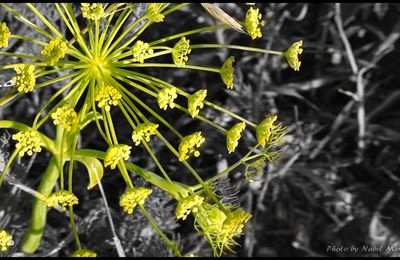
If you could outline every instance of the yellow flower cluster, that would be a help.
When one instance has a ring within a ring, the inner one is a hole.
[[[18,74],[11,79],[15,82],[15,87],[17,88],[18,92],[22,92],[27,93],[33,90],[34,86],[35,86],[36,80],[34,70],[35,70],[35,66],[31,65],[19,64],[14,67],[15,72]]]
[[[203,143],[204,143],[205,139],[201,134],[201,132],[196,132],[196,133],[186,136],[183,138],[179,146],[179,161],[183,161],[188,159],[189,157],[193,155],[197,157],[201,154],[198,150]]]
[[[9,234],[4,230],[0,230],[0,252],[4,252],[8,250],[9,247],[14,245],[14,241],[12,240],[12,236]]]
[[[97,20],[101,19],[104,15],[104,11],[103,7],[101,3],[91,3],[93,4],[85,3],[81,3],[81,10],[83,17],[93,20]]]
[[[68,191],[62,190],[60,190],[53,193],[46,199],[46,203],[47,207],[49,207],[60,208],[61,212],[66,210],[66,206],[72,206],[76,204],[78,204],[78,198],[72,193]]]
[[[192,195],[194,196],[190,196],[186,197],[180,201],[179,202],[178,204],[175,212],[177,219],[180,219],[185,220],[187,217],[191,212],[195,213],[198,211],[204,200],[204,197],[203,197],[196,195]]]
[[[208,241],[212,247],[215,255],[220,256],[224,249],[230,249],[235,243],[234,239],[242,234],[244,226],[252,216],[249,213],[240,208],[226,214],[217,207],[213,206],[209,204],[204,204],[204,206],[196,213],[195,218],[195,225],[196,229],[203,233]]]
[[[234,76],[234,72],[233,63],[235,60],[233,56],[231,56],[226,60],[221,68],[220,73],[220,75],[223,81],[226,85],[228,89],[233,89],[234,85],[233,84]]]
[[[162,22],[164,19],[164,15],[160,13],[160,10],[162,3],[149,3],[147,9],[146,17],[150,20],[154,22]]]
[[[8,45],[9,38],[11,34],[5,22],[1,22],[3,23],[0,23],[0,48],[5,47],[9,46]]]
[[[41,152],[41,141],[37,133],[37,132],[30,130],[26,131],[21,131],[17,133],[12,136],[12,139],[17,141],[16,147],[19,151],[18,155],[22,157],[26,153],[30,156],[35,152]]]
[[[156,129],[160,126],[157,124],[152,123],[148,122],[150,123],[142,123],[138,125],[137,126],[132,134],[132,139],[136,146],[138,146],[142,140],[146,140],[148,143],[150,140],[150,136],[155,134]]]
[[[97,255],[98,254],[90,250],[85,249],[81,249],[76,251],[72,254],[72,257],[96,257]]]
[[[200,90],[196,92],[188,97],[188,109],[189,113],[193,119],[199,113],[200,109],[204,106],[203,102],[207,94],[207,90],[205,88],[204,90]]]
[[[259,27],[260,25],[263,26],[265,25],[265,21],[261,21],[262,17],[262,13],[259,13],[259,9],[253,9],[251,6],[250,9],[247,11],[244,24],[247,31],[252,38],[253,40],[257,38],[261,38],[262,36],[261,30]]]
[[[54,125],[60,125],[68,132],[70,132],[78,123],[78,119],[77,114],[74,110],[73,108],[69,108],[68,106],[63,106],[59,108],[50,116],[54,119],[53,120]]]
[[[230,153],[234,152],[238,144],[238,140],[241,138],[241,134],[245,128],[246,126],[247,125],[243,122],[236,124],[228,131],[227,136],[226,143],[229,154]]]
[[[185,67],[186,63],[188,60],[188,53],[189,55],[191,51],[190,44],[190,40],[185,38],[186,37],[182,37],[180,41],[175,44],[172,51],[172,56],[174,64],[178,67]]]
[[[265,147],[266,143],[270,141],[270,139],[271,135],[276,127],[274,124],[277,118],[277,115],[268,115],[256,128],[256,134],[258,142],[262,147]]]
[[[68,48],[67,46],[67,42],[59,39],[54,39],[56,40],[51,40],[44,48],[41,52],[41,54],[45,56],[45,60],[49,65],[53,65],[65,56],[65,52],[66,52]]]
[[[135,187],[133,188],[129,188],[121,197],[119,205],[125,209],[123,210],[129,214],[132,214],[134,209],[137,205],[143,205],[145,201],[145,200],[152,192],[152,190],[147,188],[141,187]]]
[[[177,98],[177,91],[175,87],[166,86],[166,87],[159,91],[157,97],[158,104],[161,109],[166,110],[169,105],[170,108],[174,108],[175,106],[174,100]]]
[[[295,71],[299,71],[300,65],[301,65],[301,61],[299,61],[299,59],[298,55],[302,53],[303,49],[301,47],[303,43],[303,41],[301,40],[291,45],[285,53],[283,54],[287,60],[288,63],[291,68]]]
[[[141,63],[144,63],[144,59],[148,58],[148,57],[154,53],[153,49],[150,48],[149,44],[139,40],[137,41],[136,41],[132,48],[133,58]]]
[[[111,107],[110,108],[111,105],[116,106],[119,104],[119,100],[123,97],[122,96],[118,89],[115,88],[111,86],[107,85],[108,86],[101,86],[96,97],[95,96],[95,100],[99,102],[98,104],[99,108],[105,107],[103,108],[107,111],[110,111]]]
[[[121,144],[117,144],[119,145],[114,145],[109,147],[106,152],[104,160],[104,167],[106,167],[110,166],[111,169],[115,169],[115,168],[120,160],[127,160],[129,159],[130,151],[132,147],[127,145]]]

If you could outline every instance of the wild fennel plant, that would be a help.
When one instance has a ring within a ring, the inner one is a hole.
[[[156,69],[166,68],[187,69],[217,73],[228,89],[234,89],[234,56],[229,57],[219,68],[195,65],[190,62],[190,55],[196,55],[196,49],[223,48],[279,55],[287,59],[289,66],[295,70],[299,70],[302,41],[295,43],[284,52],[236,45],[212,44],[190,44],[190,35],[230,28],[229,24],[204,27],[182,32],[149,42],[144,42],[140,38],[150,26],[162,22],[179,9],[192,7],[188,4],[149,3],[145,14],[137,18],[132,17],[137,4],[108,3],[104,4],[80,4],[80,13],[74,12],[72,4],[55,3],[54,8],[72,36],[68,38],[32,4],[25,4],[46,27],[40,27],[6,4],[1,3],[1,7],[20,21],[48,39],[47,42],[12,33],[3,20],[0,25],[0,48],[7,47],[9,41],[17,39],[40,45],[43,50],[36,55],[0,51],[0,55],[18,58],[21,62],[0,66],[0,70],[14,70],[15,76],[10,79],[14,90],[0,98],[0,107],[21,95],[62,82],[68,82],[56,91],[38,112],[31,125],[26,125],[16,121],[0,120],[0,128],[9,128],[19,131],[13,135],[16,145],[0,177],[0,188],[13,162],[17,157],[28,156],[45,150],[52,155],[36,192],[32,212],[32,219],[21,246],[22,252],[33,253],[38,248],[46,221],[47,210],[52,207],[69,211],[70,224],[77,250],[72,256],[96,256],[95,252],[86,249],[81,245],[73,213],[74,206],[82,202],[73,193],[73,166],[76,161],[81,163],[87,168],[90,182],[87,189],[95,188],[105,169],[117,169],[127,186],[125,194],[121,194],[120,205],[127,214],[134,214],[135,210],[141,210],[155,230],[176,256],[182,256],[181,249],[161,231],[146,210],[145,202],[152,192],[149,188],[135,186],[129,174],[136,174],[170,194],[176,201],[176,218],[184,221],[191,213],[194,218],[194,227],[207,240],[216,256],[220,256],[227,250],[232,250],[245,225],[251,219],[251,214],[242,209],[222,202],[211,184],[244,164],[247,179],[257,172],[266,160],[273,161],[279,152],[274,151],[287,131],[274,115],[269,115],[258,125],[236,114],[207,100],[207,88],[191,93],[162,79],[138,72],[134,68],[145,67]],[[208,140],[200,130],[184,136],[160,115],[160,110],[178,109],[217,130],[226,139],[227,155],[234,152],[244,131],[255,131],[258,142],[238,161],[208,180],[204,180],[190,164],[190,160],[201,155],[201,147]],[[172,180],[147,142],[156,142],[166,146],[174,157],[178,159],[199,184],[192,186]],[[100,135],[109,148],[105,151],[77,148],[77,142],[82,130],[90,124],[95,124]],[[258,8],[250,7],[241,25],[253,40],[262,37],[261,27],[265,25]],[[157,166],[161,175],[146,170],[128,161],[138,145],[143,146]],[[131,143],[120,143],[111,110],[119,110],[132,128]],[[235,119],[237,123],[229,130],[202,116],[201,111],[205,105]],[[0,228],[0,251],[6,251],[14,244],[10,234]],[[55,138],[48,137],[40,128],[51,119],[56,130]],[[169,130],[180,143],[177,148],[163,136],[160,125]],[[157,100],[158,107],[151,107],[137,95],[138,90]],[[171,57],[171,63],[151,63],[153,58],[166,55]],[[173,101],[179,96],[187,98],[187,107],[182,106]],[[85,26],[79,25],[77,18],[82,15],[86,20]],[[40,77],[53,75],[50,79],[37,83]],[[158,122],[151,122],[146,113],[156,118]],[[131,19],[136,19],[132,24],[124,26]],[[53,191],[58,181],[60,189]],[[55,75],[61,71],[66,73],[60,76]],[[134,29],[133,36],[128,34]]]

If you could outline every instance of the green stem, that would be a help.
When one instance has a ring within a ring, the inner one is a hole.
[[[248,51],[263,53],[268,54],[279,55],[283,55],[284,52],[271,50],[264,49],[251,47],[242,46],[238,45],[218,44],[198,44],[196,45],[190,45],[191,49],[195,49],[212,48],[221,48],[234,49]]]

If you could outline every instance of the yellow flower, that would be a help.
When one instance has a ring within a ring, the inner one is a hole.
[[[291,45],[287,51],[283,54],[287,60],[288,63],[291,68],[295,71],[299,71],[300,65],[301,65],[301,61],[299,61],[299,54],[301,54],[303,50],[301,47],[303,43],[303,41],[301,40]]]
[[[154,22],[162,22],[164,19],[164,15],[160,13],[160,10],[162,3],[149,3],[147,9],[146,17],[150,20]]]
[[[227,136],[226,143],[229,154],[230,153],[234,152],[238,144],[238,140],[241,138],[241,134],[244,129],[245,129],[246,125],[244,122],[243,122],[236,124],[228,131]]]
[[[144,63],[144,59],[148,58],[148,57],[154,53],[153,49],[150,48],[149,44],[139,40],[137,41],[136,41],[132,48],[133,58],[141,63]]]
[[[72,257],[96,257],[97,255],[98,254],[90,250],[85,249],[81,249],[76,251],[72,254]]]
[[[177,98],[177,91],[175,87],[165,86],[162,90],[158,92],[157,98],[158,104],[161,109],[166,110],[169,105],[170,108],[174,108],[175,106],[174,100]]]
[[[270,141],[270,139],[271,135],[276,127],[274,124],[277,118],[277,115],[268,115],[256,128],[256,134],[258,142],[262,147],[265,147],[266,143]]]
[[[85,3],[81,3],[81,10],[83,17],[93,20],[97,20],[101,19],[104,15],[104,10],[101,3],[91,3],[93,4]]]
[[[105,107],[103,108],[107,111],[110,111],[111,105],[116,106],[119,104],[119,100],[123,97],[122,96],[118,89],[115,88],[111,86],[101,86],[95,99],[95,100],[100,102],[98,104],[99,108]]]
[[[250,7],[246,14],[245,23],[245,27],[247,31],[252,38],[253,40],[257,38],[261,38],[262,36],[261,30],[259,27],[260,25],[263,26],[265,25],[265,21],[261,21],[262,17],[262,13],[259,13],[259,9],[254,9]]]
[[[188,109],[189,113],[193,119],[199,113],[200,109],[204,107],[203,101],[205,98],[207,94],[207,90],[205,88],[204,90],[200,90],[196,92],[188,97]]]
[[[197,158],[200,154],[199,149],[205,140],[205,139],[206,138],[202,137],[201,132],[196,132],[196,133],[186,136],[183,138],[179,146],[179,161],[183,161],[188,159],[189,157],[193,155]]]
[[[47,207],[49,207],[60,208],[61,212],[66,210],[66,206],[72,206],[76,204],[78,204],[78,198],[72,193],[68,191],[62,190],[60,190],[53,193],[46,199],[46,203]]]
[[[235,244],[234,239],[234,238],[238,237],[243,233],[243,229],[245,225],[252,216],[252,215],[242,209],[239,208],[232,212],[228,213],[227,217],[223,224],[221,228],[221,233],[219,237],[219,247],[222,251],[226,246],[229,250],[231,246]]]
[[[16,134],[12,135],[12,139],[17,141],[16,147],[19,151],[19,156],[22,156],[21,157],[26,153],[30,156],[35,152],[40,152],[41,150],[41,141],[36,132],[31,130],[27,130],[29,131],[21,131]]]
[[[125,209],[123,210],[129,214],[132,214],[134,209],[137,205],[143,205],[145,201],[145,200],[152,192],[152,190],[147,188],[141,187],[135,187],[133,188],[129,188],[121,197],[119,205]]]
[[[5,47],[9,46],[8,45],[9,38],[11,34],[5,22],[1,22],[3,23],[0,23],[0,48]]]
[[[54,125],[60,125],[68,132],[69,132],[78,124],[78,120],[77,113],[73,110],[75,109],[64,106],[59,108],[50,116],[54,119],[53,120]]]
[[[185,220],[187,217],[191,212],[195,213],[198,211],[204,200],[204,197],[203,197],[196,195],[192,195],[194,196],[190,196],[186,197],[180,201],[179,202],[178,204],[175,212],[177,219],[180,219]]]
[[[220,71],[220,75],[223,81],[226,85],[228,89],[233,89],[234,72],[233,63],[235,60],[233,56],[231,56],[225,61]]]
[[[172,56],[174,63],[177,67],[185,67],[186,63],[188,60],[188,53],[189,55],[191,51],[190,44],[190,40],[189,40],[184,37],[182,37],[180,41],[175,44],[172,51]]]
[[[9,247],[14,245],[14,241],[12,240],[12,236],[9,234],[4,230],[0,230],[0,252],[4,252],[8,250]]]
[[[36,81],[34,70],[35,70],[35,66],[31,65],[19,64],[14,67],[15,72],[18,74],[11,79],[15,82],[15,87],[17,88],[18,92],[22,92],[27,93],[33,90],[35,85]]]
[[[106,167],[110,166],[111,169],[115,169],[115,168],[120,160],[127,160],[129,159],[130,151],[132,147],[127,145],[121,144],[117,145],[110,146],[106,152],[104,160],[104,167]]]
[[[132,139],[136,146],[138,146],[143,139],[147,141],[148,143],[150,140],[150,136],[155,134],[155,132],[159,125],[157,124],[152,123],[148,122],[150,123],[142,123],[137,126],[132,134]]]
[[[55,40],[50,41],[44,48],[41,52],[41,54],[45,56],[45,60],[49,65],[53,65],[65,56],[65,52],[66,52],[68,48],[67,46],[67,42],[59,39],[55,39]]]

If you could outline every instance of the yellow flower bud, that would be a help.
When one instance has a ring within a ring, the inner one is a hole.
[[[179,161],[183,161],[188,159],[189,157],[193,155],[197,158],[200,154],[199,150],[200,146],[204,143],[205,139],[206,138],[202,137],[201,132],[196,132],[196,133],[186,136],[183,138],[179,146]]]
[[[0,230],[0,252],[5,252],[7,251],[9,247],[14,245],[14,241],[12,240],[12,236],[9,234],[4,230]]]
[[[104,160],[104,167],[106,167],[110,166],[111,169],[115,169],[115,168],[120,160],[127,160],[129,159],[130,151],[132,147],[127,145],[121,144],[117,145],[114,145],[109,147],[106,152]]]
[[[124,211],[128,213],[128,214],[132,214],[134,209],[137,205],[143,205],[145,201],[145,200],[152,192],[152,190],[147,188],[141,187],[133,187],[135,188],[130,188],[121,196],[120,203],[119,203],[122,208],[123,206]]]
[[[95,99],[95,100],[100,102],[98,104],[99,108],[105,107],[103,108],[107,111],[110,111],[111,105],[116,106],[119,104],[119,100],[123,97],[122,96],[118,89],[115,88],[111,86],[101,86]]]
[[[164,15],[160,13],[160,10],[162,3],[149,3],[147,9],[146,17],[150,20],[154,22],[162,22],[164,19]]]
[[[80,249],[82,250],[77,250],[73,253],[71,257],[96,257],[97,255],[98,254],[90,250],[84,249]]]
[[[62,190],[60,190],[53,193],[46,199],[46,203],[47,207],[49,207],[60,208],[61,212],[66,210],[66,206],[72,206],[76,204],[78,204],[78,198],[72,193],[68,191]]]
[[[45,60],[49,65],[53,65],[65,56],[65,52],[66,52],[68,48],[67,46],[67,42],[59,39],[55,39],[55,40],[50,41],[44,48],[41,52],[41,54],[45,56]]]
[[[16,147],[19,151],[19,156],[22,157],[26,152],[30,157],[35,152],[40,152],[41,150],[41,141],[37,133],[37,132],[30,130],[26,131],[21,131],[16,134],[12,135],[12,139],[17,141]]]
[[[233,86],[234,76],[234,72],[233,63],[235,60],[233,56],[231,56],[225,61],[220,71],[220,75],[223,81],[226,85],[228,89],[233,89],[234,85]]]
[[[3,23],[0,23],[0,48],[5,47],[9,46],[8,45],[9,38],[11,34],[5,22],[1,22]]]
[[[274,124],[277,118],[277,115],[268,115],[256,128],[256,134],[258,142],[262,147],[265,147],[266,143],[270,141],[270,138],[272,133],[276,127]]]
[[[88,19],[94,20],[98,20],[104,17],[104,10],[102,4],[100,3],[91,3],[93,4],[85,3],[81,3],[81,8],[82,16]]]
[[[34,70],[35,70],[35,66],[31,65],[19,64],[14,67],[15,72],[16,71],[17,75],[12,78],[13,81],[15,81],[15,87],[17,88],[18,92],[22,92],[26,93],[31,92],[34,88],[36,81]]]
[[[179,202],[178,204],[175,212],[177,219],[180,219],[185,220],[187,217],[191,212],[195,213],[198,211],[204,200],[204,197],[203,197],[196,195],[192,195],[194,196],[190,196],[186,197],[180,201]]]
[[[246,125],[244,122],[243,122],[236,124],[228,131],[227,136],[226,145],[229,153],[233,153],[236,148],[238,144],[238,140],[241,138],[241,134],[244,129],[245,129]]]
[[[77,114],[74,110],[73,108],[70,108],[66,106],[62,106],[64,107],[57,108],[57,110],[50,116],[54,119],[53,120],[54,125],[60,125],[68,132],[69,132],[74,128],[76,127],[78,123],[78,119]]]
[[[204,90],[200,90],[196,92],[188,97],[188,109],[189,113],[193,119],[199,113],[200,109],[204,107],[203,101],[205,98],[207,94],[207,90],[205,88]]]
[[[175,44],[172,51],[172,56],[174,63],[177,67],[185,67],[186,63],[188,60],[188,53],[189,55],[191,51],[190,44],[190,40],[189,40],[184,37],[182,37],[180,41]]]
[[[265,21],[261,21],[262,17],[262,13],[259,13],[259,9],[253,9],[252,7],[247,11],[244,24],[247,31],[252,38],[253,40],[257,38],[261,38],[262,36],[261,30],[258,26],[263,26],[265,25]]]
[[[150,123],[142,123],[137,126],[132,134],[132,139],[136,146],[138,146],[142,140],[146,140],[148,143],[150,140],[150,136],[155,134],[155,132],[159,125],[157,124],[152,123],[148,122]]]
[[[287,60],[288,63],[291,68],[295,71],[299,71],[300,65],[301,65],[301,61],[299,61],[299,57],[298,57],[303,51],[303,49],[301,47],[303,43],[303,41],[301,40],[291,45],[287,51],[283,54]]]
[[[158,104],[161,109],[166,110],[169,105],[170,108],[174,108],[175,106],[174,100],[177,98],[177,91],[175,87],[173,87],[167,86],[158,92],[157,98]]]
[[[154,53],[153,49],[150,48],[149,44],[139,40],[137,41],[136,41],[132,48],[133,58],[141,63],[144,63],[144,59],[148,58],[148,57]]]

